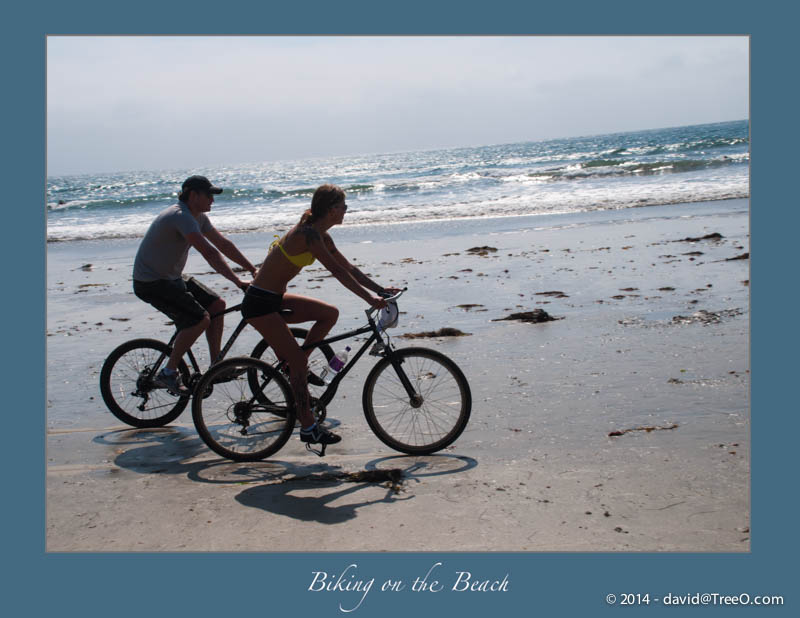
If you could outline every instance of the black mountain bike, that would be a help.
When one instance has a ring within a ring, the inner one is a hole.
[[[103,365],[100,376],[100,388],[103,399],[108,408],[120,421],[137,428],[150,428],[164,426],[178,418],[189,403],[190,395],[176,397],[165,390],[154,386],[154,378],[168,360],[177,331],[167,343],[152,339],[136,339],[123,343],[110,353]],[[193,392],[203,374],[191,348],[178,367],[183,384]],[[216,361],[222,361],[248,323],[242,319],[222,349]],[[272,364],[276,360],[267,343],[262,339],[253,349],[251,356],[259,359],[263,357]],[[292,327],[291,331],[298,340],[303,341],[308,333],[305,329]],[[240,304],[225,310],[222,315],[240,310]],[[204,394],[208,396],[210,388]]]
[[[379,359],[366,378],[363,389],[362,404],[368,425],[384,444],[403,453],[420,455],[434,453],[452,444],[465,429],[471,412],[471,393],[467,379],[457,365],[441,352],[421,347],[394,348],[386,331],[374,318],[375,309],[367,309],[367,324],[361,328],[302,347],[314,350],[309,360],[309,377],[312,411],[318,419],[325,419],[327,405],[332,401],[340,384],[360,358],[368,351]],[[192,407],[194,423],[201,438],[217,454],[236,461],[257,461],[276,453],[289,439],[295,427],[296,414],[292,390],[288,382],[285,363],[269,364],[257,355],[259,344],[251,357],[229,358],[213,365],[196,384]],[[321,370],[334,355],[330,344],[368,333],[369,337],[343,368],[326,384],[320,380]],[[396,301],[402,292],[387,300]],[[317,454],[324,455],[324,446]]]

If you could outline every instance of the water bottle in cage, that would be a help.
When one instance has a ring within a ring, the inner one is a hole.
[[[330,360],[327,367],[325,367],[319,377],[327,384],[331,383],[336,374],[338,374],[347,363],[348,354],[351,349],[348,345],[344,352],[340,352],[334,355]]]

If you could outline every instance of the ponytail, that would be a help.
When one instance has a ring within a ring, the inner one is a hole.
[[[301,218],[299,224],[300,226],[309,225],[313,222],[314,217],[311,209],[306,209]]]

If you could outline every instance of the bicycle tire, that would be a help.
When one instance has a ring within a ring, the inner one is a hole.
[[[393,449],[408,454],[421,455],[434,453],[452,444],[464,431],[471,413],[471,393],[467,379],[455,363],[442,353],[424,348],[411,347],[395,350],[378,362],[368,375],[364,385],[362,403],[367,422],[374,433],[382,442]],[[423,399],[414,407],[391,361],[401,361],[403,371]]]
[[[276,453],[289,440],[295,425],[295,408],[292,390],[283,376],[266,362],[249,357],[236,357],[224,360],[212,367],[202,378],[196,388],[196,393],[206,393],[207,397],[193,397],[192,412],[194,424],[201,438],[209,448],[222,457],[236,461],[258,461]],[[259,384],[257,388],[260,397],[255,396],[250,384],[250,374],[258,375]]]
[[[314,349],[309,358],[309,374],[313,376],[319,376],[323,368],[334,355],[333,349],[327,344],[323,344]],[[273,366],[277,364],[277,358],[265,339],[261,339],[249,355],[254,358],[264,360]],[[306,329],[292,326],[291,332],[301,346],[308,333]],[[321,384],[309,384],[309,392],[312,402],[317,399],[316,395],[324,391],[325,386]],[[315,420],[320,423],[324,421],[327,413],[326,408],[322,406],[315,409]],[[258,386],[254,376],[247,375],[254,393]]]
[[[168,345],[160,341],[151,339],[135,339],[122,344],[110,353],[104,362],[100,375],[100,389],[103,400],[110,411],[120,421],[137,428],[151,428],[164,426],[176,419],[188,405],[190,396],[176,397],[161,389],[155,389],[148,384],[158,367],[152,366],[162,354],[169,355],[171,350]],[[183,383],[188,383],[190,374],[187,366],[182,359],[178,368]]]

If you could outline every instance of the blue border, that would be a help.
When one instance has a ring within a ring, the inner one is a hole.
[[[2,250],[8,276],[5,311],[9,345],[3,357],[4,388],[7,437],[4,446],[6,481],[4,529],[7,591],[4,606],[35,616],[55,609],[85,615],[162,615],[172,611],[187,615],[319,613],[341,615],[333,603],[306,592],[312,570],[335,571],[354,561],[378,580],[415,578],[439,560],[454,568],[496,575],[511,574],[511,593],[471,595],[371,594],[357,615],[386,617],[457,612],[463,617],[512,612],[592,615],[605,609],[607,593],[660,591],[783,594],[790,601],[794,551],[797,547],[795,457],[799,416],[787,389],[797,369],[792,289],[796,281],[790,249],[796,245],[797,199],[790,187],[797,163],[791,154],[797,132],[788,115],[796,110],[794,62],[796,23],[783,2],[694,0],[663,3],[579,1],[541,4],[510,2],[343,3],[307,2],[257,6],[251,2],[153,2],[149,0],[114,7],[106,2],[29,3],[4,10],[7,30],[2,40],[6,137],[2,154],[7,203],[12,207],[5,226],[21,226],[23,234],[7,233]],[[45,160],[45,34],[169,34],[189,31],[194,33],[507,34],[748,34],[752,36],[752,313],[752,553],[741,555],[558,554],[244,555],[48,555],[44,553],[44,441],[45,269],[43,196]]]

